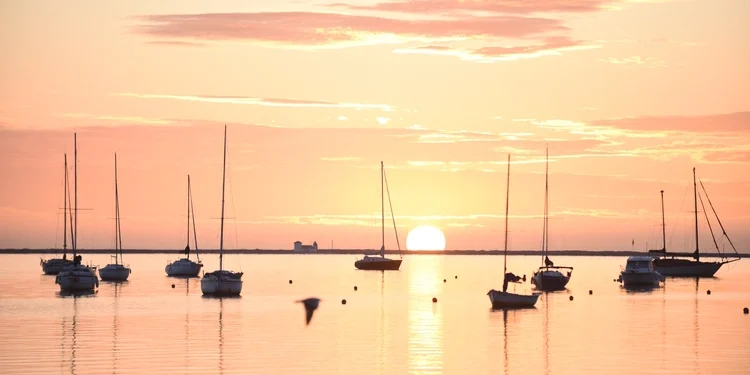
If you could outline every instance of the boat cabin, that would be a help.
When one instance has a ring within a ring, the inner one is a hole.
[[[634,270],[638,269],[642,270],[644,269],[649,270],[653,270],[653,258],[648,256],[632,256],[627,259],[625,270]]]

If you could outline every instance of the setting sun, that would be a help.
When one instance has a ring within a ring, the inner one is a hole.
[[[445,237],[441,230],[433,226],[427,225],[421,225],[409,231],[406,241],[406,246],[408,250],[445,250]]]

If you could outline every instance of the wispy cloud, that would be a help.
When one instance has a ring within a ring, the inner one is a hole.
[[[141,23],[133,28],[134,32],[152,37],[161,38],[209,41],[238,41],[264,43],[290,47],[310,47],[372,45],[415,41],[419,42],[461,40],[480,37],[487,38],[516,38],[567,30],[559,20],[544,18],[501,15],[483,16],[464,15],[459,17],[428,19],[409,19],[328,13],[302,12],[263,12],[259,13],[169,14],[136,16],[135,20]]]
[[[647,67],[652,68],[667,67],[667,64],[663,61],[655,58],[649,57],[633,56],[622,58],[615,58],[611,57],[607,58],[599,59],[599,61],[620,65],[633,65]]]
[[[507,0],[475,1],[458,0],[398,0],[394,1],[384,1],[369,5],[360,5],[340,3],[329,4],[328,7],[342,8],[354,10],[365,10],[414,14],[462,14],[475,13],[508,14],[552,13],[571,12],[590,12],[602,9],[603,5],[618,1],[616,0],[541,0],[529,1]]]
[[[377,109],[387,111],[393,110],[392,106],[384,104],[350,103],[343,103],[323,101],[269,98],[242,97],[220,96],[175,95],[157,94],[118,93],[109,94],[113,96],[131,97],[145,99],[163,99],[187,101],[213,103],[251,105],[279,107],[318,108],[339,108],[362,109]]]
[[[484,63],[522,60],[542,57],[547,56],[558,56],[567,51],[584,50],[600,48],[600,46],[593,44],[589,44],[579,41],[575,41],[567,37],[552,37],[544,40],[539,43],[535,44],[508,46],[493,46],[473,49],[459,48],[454,48],[447,46],[435,45],[431,45],[408,48],[402,48],[393,50],[394,53],[405,54],[422,54],[457,57],[463,60]]]
[[[73,118],[86,119],[104,121],[117,122],[135,124],[161,125],[172,124],[171,120],[152,118],[147,118],[135,116],[125,116],[105,115],[101,115],[85,113],[64,113],[60,115],[60,117]]]
[[[146,43],[148,44],[162,46],[169,46],[190,47],[202,47],[206,44],[187,41],[180,41],[158,40],[154,41],[147,41]]]

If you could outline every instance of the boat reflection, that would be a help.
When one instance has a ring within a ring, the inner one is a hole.
[[[117,347],[118,337],[118,320],[119,310],[118,306],[119,302],[119,292],[121,287],[121,283],[113,283],[114,290],[113,315],[113,337],[112,354],[113,358],[112,373],[115,374],[117,373],[117,366],[118,354],[119,352]]]
[[[223,354],[224,338],[223,333],[223,320],[222,322],[223,314],[223,299],[219,298],[219,317],[218,321],[219,325],[218,324],[219,346],[219,359],[218,366],[220,374],[223,374],[224,369]]]

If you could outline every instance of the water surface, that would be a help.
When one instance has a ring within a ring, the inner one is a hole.
[[[614,257],[552,257],[557,264],[576,267],[567,291],[544,294],[533,310],[491,311],[487,290],[501,287],[502,256],[405,256],[400,272],[359,271],[352,267],[357,255],[227,255],[224,265],[245,272],[242,297],[230,299],[203,298],[199,279],[166,278],[163,266],[177,255],[125,255],[133,271],[129,282],[119,284],[102,282],[96,294],[76,297],[61,295],[53,277],[42,275],[37,255],[1,255],[0,269],[0,373],[9,374],[451,374],[747,374],[750,351],[750,315],[743,315],[742,308],[750,305],[750,262],[744,260],[724,266],[713,279],[667,279],[666,287],[646,292],[628,292],[613,282],[626,259]],[[537,256],[509,256],[509,271],[530,275],[541,259]],[[312,296],[324,299],[309,326],[305,326],[303,307],[293,301]],[[104,266],[110,259],[105,255],[84,255],[84,261]],[[217,268],[217,255],[204,256],[205,271]],[[530,292],[529,283],[515,287],[517,292]]]

